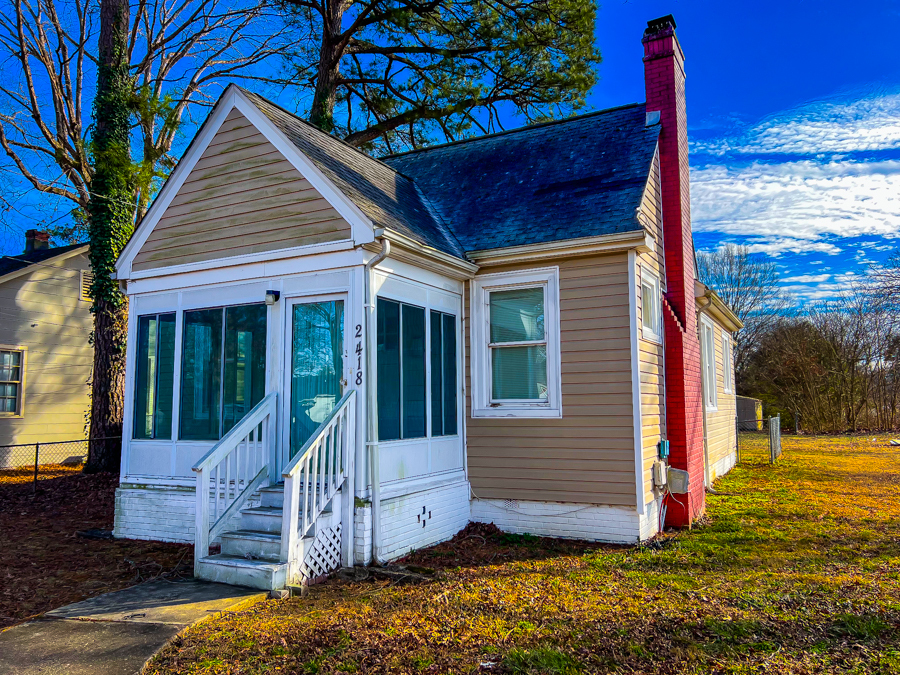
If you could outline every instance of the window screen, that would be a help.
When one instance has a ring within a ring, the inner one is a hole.
[[[138,317],[138,338],[136,355],[135,396],[133,427],[133,437],[137,439],[171,439],[174,371],[175,331],[175,313]]]
[[[426,437],[426,384],[425,359],[426,355],[425,312],[423,308],[379,298],[377,302],[377,375],[379,438],[383,441]]]
[[[457,381],[456,358],[456,317],[436,311],[431,311],[430,318],[431,351],[431,414],[432,436],[456,435],[457,431],[457,404],[456,387]]]

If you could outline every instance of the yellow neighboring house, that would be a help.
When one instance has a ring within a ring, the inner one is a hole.
[[[36,443],[48,443],[86,438],[85,425],[89,404],[89,381],[92,365],[92,350],[89,340],[92,324],[89,299],[90,273],[87,244],[50,248],[48,233],[30,230],[26,234],[26,249],[22,255],[0,257],[0,468],[29,462],[26,453],[11,452],[6,446]]]

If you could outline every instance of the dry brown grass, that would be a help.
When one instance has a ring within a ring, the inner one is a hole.
[[[0,470],[0,485],[14,485],[33,484],[34,480],[34,466],[17,467],[19,468]],[[38,481],[67,476],[81,474],[82,466],[69,466],[57,464],[38,465]]]
[[[772,468],[760,447],[748,447],[743,464],[717,483],[702,524],[653,546],[621,548],[588,546],[482,532],[477,535],[418,554],[414,560],[442,567],[433,582],[405,586],[389,580],[354,582],[334,580],[314,589],[308,598],[266,603],[239,614],[201,624],[179,638],[154,660],[146,672],[161,675],[192,673],[577,673],[584,672],[682,674],[721,673],[844,673],[882,675],[900,672],[900,509],[900,449],[887,445],[887,438],[784,438],[784,461]]]

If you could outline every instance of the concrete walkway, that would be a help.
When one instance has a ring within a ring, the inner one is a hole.
[[[139,672],[148,659],[184,628],[223,611],[240,611],[267,597],[266,592],[193,580],[176,582],[154,581],[73,604],[49,612],[40,619],[11,628],[0,634],[0,675],[133,675]]]

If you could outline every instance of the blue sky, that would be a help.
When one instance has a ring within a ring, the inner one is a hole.
[[[896,26],[900,18],[900,0],[865,0],[853,3],[830,0],[610,0],[601,4],[595,38],[603,56],[599,82],[589,96],[590,108],[598,109],[644,100],[641,34],[648,20],[672,12],[686,56],[689,131],[691,143],[693,220],[697,249],[711,250],[726,242],[746,243],[755,252],[773,257],[781,267],[785,287],[803,301],[830,296],[900,246],[900,50],[896,46]],[[0,251],[7,254],[21,251],[22,233],[5,230],[0,237]],[[60,214],[46,199],[26,200],[22,207],[56,219]],[[34,225],[23,221],[21,229]]]
[[[591,104],[599,108],[643,99],[640,32],[646,20],[672,12],[678,24],[678,34],[686,55],[688,114],[691,145],[693,222],[696,248],[710,250],[728,241],[747,244],[752,250],[773,257],[781,267],[784,286],[802,302],[832,296],[854,276],[865,274],[871,262],[880,262],[900,245],[900,57],[894,28],[900,18],[900,0],[867,0],[858,3],[791,0],[742,2],[619,0],[602,3],[596,37],[604,56],[600,80],[591,97]]]

